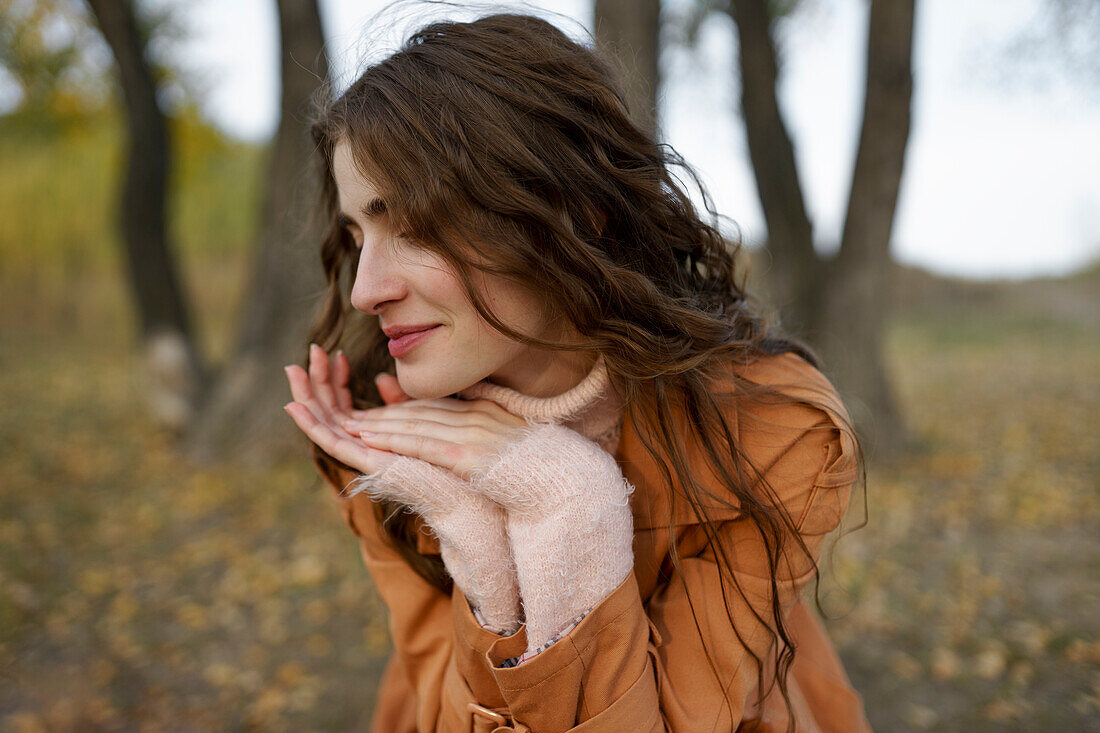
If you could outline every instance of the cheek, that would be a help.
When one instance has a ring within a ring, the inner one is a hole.
[[[398,248],[397,260],[422,296],[426,299],[448,307],[452,306],[454,302],[463,300],[463,288],[451,265],[440,256],[424,248],[401,244]]]
[[[446,272],[434,271],[428,279],[428,286],[430,294],[451,307],[459,310],[468,308],[473,309],[472,304],[468,304],[464,288],[458,278]]]
[[[540,303],[533,295],[509,282],[499,284],[490,291],[490,305],[499,318],[514,329],[526,334],[536,336],[540,335],[545,330],[545,320],[541,313]]]
[[[443,264],[419,268],[418,287],[424,298],[453,317],[455,336],[475,341],[479,349],[500,347],[515,343],[483,319],[469,300],[460,279]],[[474,286],[481,295],[485,306],[505,324],[522,333],[538,336],[544,332],[546,324],[537,298],[525,289],[506,279],[474,271],[472,275]]]

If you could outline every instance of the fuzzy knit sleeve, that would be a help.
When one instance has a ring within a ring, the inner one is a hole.
[[[855,476],[855,446],[835,411],[803,403],[764,406],[756,415],[741,414],[739,440],[758,465],[774,496],[788,510],[808,554],[790,553],[780,567],[773,593],[765,544],[750,518],[731,514],[715,525],[711,542],[700,528],[687,526],[676,535],[681,567],[643,597],[635,569],[557,642],[521,665],[507,666],[506,661],[526,651],[524,631],[495,642],[485,653],[485,664],[499,688],[516,730],[551,733],[566,731],[730,731],[751,720],[765,733],[782,732],[790,721],[798,731],[869,731],[860,701],[836,663],[825,659],[831,650],[823,633],[808,616],[799,596],[813,577],[825,535],[840,523]],[[769,620],[777,606],[807,650],[824,649],[817,658],[797,660],[788,679],[789,710],[775,687],[767,687],[779,648]],[[717,496],[728,491],[713,474],[699,472],[704,488]],[[736,587],[720,577],[719,550],[726,556]],[[659,471],[643,465],[634,473],[651,482],[661,482]],[[765,689],[758,688],[759,660],[763,660]]]
[[[379,688],[371,732],[464,731],[469,722],[469,705],[472,701],[490,708],[504,705],[497,685],[482,662],[489,647],[504,637],[481,627],[473,620],[467,601],[458,590],[446,594],[419,575],[392,545],[377,514],[377,507],[365,493],[348,498],[342,492],[359,474],[342,470],[333,474],[322,470],[322,475],[331,486],[333,498],[359,543],[360,555],[388,612],[393,651],[386,677]],[[422,550],[434,544],[434,538],[423,534]]]

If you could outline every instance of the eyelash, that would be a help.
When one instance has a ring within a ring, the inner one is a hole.
[[[362,249],[362,243],[356,239],[354,235],[349,229],[344,229],[353,241],[353,246],[357,249]],[[401,241],[408,242],[412,240],[407,233],[401,233],[394,235],[394,238]]]

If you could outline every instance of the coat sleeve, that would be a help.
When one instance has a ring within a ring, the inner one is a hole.
[[[416,573],[390,542],[377,518],[375,506],[368,496],[361,494],[347,499],[339,493],[357,474],[341,469],[331,476],[321,470],[323,478],[334,488],[333,495],[350,529],[359,538],[360,554],[390,614],[389,623],[395,658],[391,663],[392,668],[403,671],[407,685],[380,688],[377,706],[395,715],[400,707],[415,706],[416,731],[468,731],[470,724],[469,702],[475,701],[490,710],[505,705],[496,684],[482,660],[492,644],[504,638],[480,626],[472,617],[468,604],[457,589],[455,600]],[[407,697],[404,701],[384,699],[387,695],[403,689]],[[375,730],[386,724],[375,717]]]
[[[774,656],[772,593],[766,552],[758,529],[746,518],[738,515],[716,525],[716,539],[724,547],[741,592],[720,581],[718,558],[699,526],[684,528],[679,535],[682,573],[673,575],[644,601],[633,573],[562,639],[520,666],[502,667],[501,662],[523,651],[523,633],[494,642],[484,658],[519,728],[541,733],[564,731],[703,731],[736,729],[742,720],[771,718],[761,730],[784,730],[786,710],[776,690],[767,699],[779,698],[780,706],[760,704],[757,660]],[[810,555],[791,550],[782,561],[777,580],[781,612],[789,615],[806,583],[813,577],[824,536],[840,524],[856,474],[854,443],[829,411],[808,405],[774,408],[755,425],[742,424],[743,450],[761,460],[763,475],[789,513]],[[792,707],[801,729],[819,730],[791,675]]]

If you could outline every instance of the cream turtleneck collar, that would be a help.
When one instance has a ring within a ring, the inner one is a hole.
[[[532,423],[550,423],[561,424],[582,434],[611,453],[615,452],[620,434],[623,406],[611,387],[604,357],[600,355],[590,372],[575,386],[559,395],[542,398],[530,396],[513,389],[484,380],[458,392],[465,399],[488,399]]]

